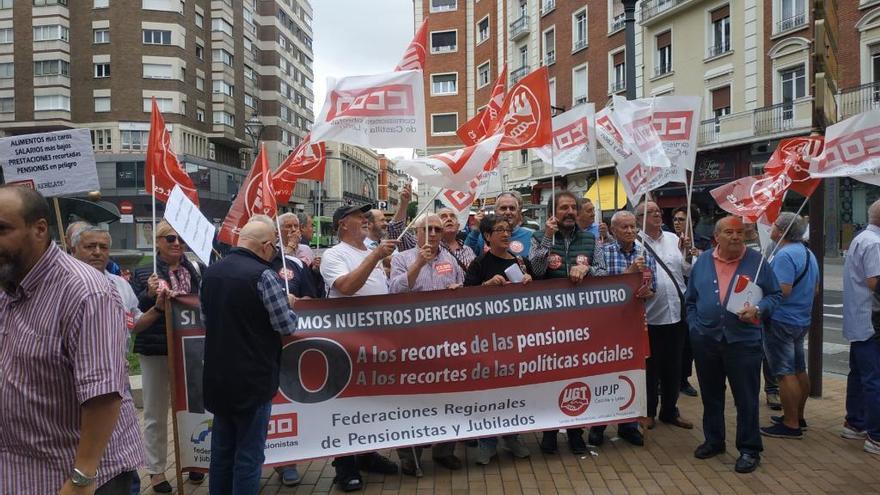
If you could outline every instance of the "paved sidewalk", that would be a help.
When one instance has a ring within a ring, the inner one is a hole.
[[[560,436],[560,454],[547,457],[537,447],[539,433],[525,436],[533,457],[517,461],[501,449],[498,460],[485,467],[475,465],[469,451],[465,469],[454,472],[435,467],[430,460],[430,451],[425,451],[425,477],[420,479],[398,476],[367,475],[365,494],[580,494],[597,493],[620,494],[744,494],[755,493],[774,494],[880,494],[880,456],[862,452],[862,442],[841,439],[838,435],[844,412],[845,378],[826,374],[824,380],[824,398],[807,401],[807,416],[811,428],[803,440],[785,440],[765,438],[762,464],[756,472],[746,475],[735,474],[732,467],[738,454],[734,448],[735,428],[732,397],[728,397],[727,408],[728,453],[706,461],[695,460],[692,452],[702,440],[701,427],[688,431],[658,423],[657,428],[646,432],[646,447],[636,448],[617,438],[607,439],[596,455],[574,456],[568,452],[564,436]],[[261,494],[285,494],[340,493],[332,485],[333,469],[328,460],[300,464],[303,483],[297,487],[283,487],[272,470],[265,470]],[[682,416],[699,424],[702,410],[700,399],[682,396],[679,402]],[[207,494],[208,479],[201,487],[186,483],[185,490],[187,494]],[[772,411],[762,404],[762,425],[768,424]],[[615,434],[616,429],[611,426],[605,433],[609,437]],[[145,478],[143,493],[152,493]],[[464,445],[459,445],[457,455],[464,455]],[[174,485],[173,472],[167,474]],[[174,465],[172,450],[169,465]]]

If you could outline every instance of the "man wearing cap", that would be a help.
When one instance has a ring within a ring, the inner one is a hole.
[[[514,255],[528,260],[531,244],[531,240],[534,232],[522,225],[522,199],[518,192],[503,192],[497,196],[494,206],[495,214],[506,219],[514,228],[511,238],[509,251]],[[479,222],[482,218],[482,214],[478,214],[476,218],[477,221],[469,233],[464,244],[469,247],[478,255],[482,254],[486,249],[484,240],[479,228]]]
[[[331,298],[388,294],[388,280],[379,262],[392,254],[397,244],[395,240],[383,240],[373,249],[368,249],[364,242],[368,234],[370,204],[360,206],[342,206],[333,213],[333,225],[341,242],[324,253],[320,268],[327,290],[327,297]],[[336,471],[335,481],[342,492],[362,489],[364,484],[358,469],[386,474],[397,474],[397,465],[388,459],[374,452],[363,454],[339,457],[333,461]]]

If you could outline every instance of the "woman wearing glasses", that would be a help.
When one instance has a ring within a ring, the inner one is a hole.
[[[170,395],[168,378],[165,318],[161,316],[149,327],[135,336],[134,352],[138,354],[142,375],[144,414],[144,433],[151,487],[155,493],[171,493],[172,489],[165,477],[168,440],[167,421]],[[155,239],[157,251],[156,270],[154,274],[151,266],[136,268],[131,281],[133,290],[138,297],[141,311],[163,312],[164,308],[157,305],[157,296],[161,293],[171,296],[198,293],[200,282],[200,270],[185,257],[185,243],[164,219],[156,226]],[[204,474],[192,472],[189,476],[190,481],[198,483],[204,479]]]

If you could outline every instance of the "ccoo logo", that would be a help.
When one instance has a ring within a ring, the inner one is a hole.
[[[248,208],[248,214],[251,216],[259,214],[272,215],[273,210],[267,202],[268,192],[263,189],[262,174],[255,174],[247,185],[245,192],[245,207]]]
[[[349,91],[332,91],[330,95],[330,109],[325,121],[330,121],[338,117],[368,117],[411,116],[415,113],[413,90],[411,86],[403,84],[394,84]]]
[[[573,382],[566,386],[561,392],[559,396],[558,403],[559,409],[565,414],[569,416],[578,416],[586,412],[591,402],[591,393],[589,388],[584,382]]]

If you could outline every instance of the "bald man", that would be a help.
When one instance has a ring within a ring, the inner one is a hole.
[[[278,389],[282,336],[292,334],[296,328],[296,316],[292,309],[294,298],[286,295],[279,278],[270,263],[276,255],[277,241],[273,223],[257,214],[241,231],[237,247],[205,271],[200,295],[206,333],[203,381],[205,407],[214,414],[209,473],[211,477],[210,494],[254,494],[258,493],[272,399]]]

